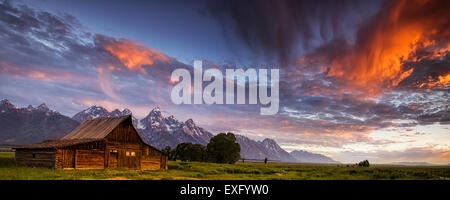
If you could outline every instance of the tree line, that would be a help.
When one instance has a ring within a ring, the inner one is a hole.
[[[236,141],[235,135],[229,132],[227,133],[221,133],[213,137],[207,145],[208,146],[204,146],[200,144],[184,143],[178,144],[173,150],[170,146],[166,146],[162,151],[168,156],[169,160],[193,161],[202,162],[227,163],[231,164],[237,162],[240,157],[240,145]]]

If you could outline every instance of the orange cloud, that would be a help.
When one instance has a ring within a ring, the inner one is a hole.
[[[125,39],[121,39],[117,41],[117,40],[108,41],[104,46],[107,51],[112,55],[121,61],[128,69],[133,71],[137,71],[145,76],[147,74],[143,67],[151,65],[156,61],[169,62],[170,58],[154,49],[147,48],[141,44]]]
[[[34,72],[30,72],[28,76],[32,78],[33,78],[45,81],[51,81],[51,80],[45,73],[36,71]]]
[[[450,73],[449,73],[445,75],[441,75],[437,77],[437,80],[432,78],[433,77],[428,77],[428,78],[427,82],[424,82],[419,85],[420,88],[424,87],[431,88],[438,86],[449,87],[450,85]]]
[[[364,92],[367,96],[371,96],[380,94],[381,89],[395,87],[404,79],[411,75],[413,69],[405,65],[405,61],[417,61],[424,58],[417,55],[418,49],[430,49],[428,58],[435,58],[445,56],[450,49],[450,40],[445,38],[450,38],[450,23],[449,25],[450,14],[449,10],[450,6],[448,1],[412,0],[408,1],[387,1],[377,15],[367,23],[362,25],[357,35],[356,41],[348,48],[325,56],[319,55],[312,59],[321,62],[319,59],[325,58],[330,67],[327,76],[337,78],[349,87]],[[312,58],[301,58],[300,61],[307,62]]]

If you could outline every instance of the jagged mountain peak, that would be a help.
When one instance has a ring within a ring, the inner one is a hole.
[[[151,113],[161,113],[161,110],[159,106],[157,106],[153,108],[150,112]]]
[[[113,117],[119,117],[124,115],[126,114],[124,114],[118,109],[114,109],[111,113],[110,111],[110,116]]]
[[[180,122],[172,115],[170,115],[170,116],[166,118],[166,122],[169,124],[180,124]]]
[[[189,119],[187,120],[186,120],[185,124],[189,127],[195,127],[196,126],[194,121],[192,120],[194,119]]]
[[[16,109],[17,107],[11,103],[8,99],[4,99],[0,101],[0,107],[2,110],[5,109]]]
[[[131,111],[127,108],[126,108],[121,111],[118,109],[114,109],[114,110],[110,112],[105,108],[101,106],[93,105],[82,111],[74,115],[72,118],[81,123],[89,119],[104,118],[115,117],[119,117],[127,115],[132,115],[132,120],[134,125],[138,127],[138,121],[133,115]]]
[[[128,108],[124,108],[126,109],[123,109],[122,113],[127,115],[132,114],[131,110],[128,109]]]
[[[270,149],[277,150],[281,149],[281,148],[277,143],[275,140],[268,138],[265,139],[261,142],[265,147]]]
[[[160,107],[154,107],[149,113],[146,117],[140,120],[137,126],[138,132],[140,132],[140,135],[144,136],[148,143],[153,145],[158,148],[163,148],[166,146],[176,147],[176,145],[182,142],[188,142],[200,144],[205,145],[209,142],[209,140],[213,135],[209,132],[197,126],[192,119],[182,122],[178,121],[173,115],[166,117],[161,113],[163,112]]]
[[[144,119],[151,120],[155,121],[153,120],[157,119],[163,119],[164,117],[159,109],[154,109],[156,108],[152,109]]]
[[[45,103],[43,103],[39,105],[36,109],[41,111],[45,111],[49,110],[49,109]]]
[[[266,138],[261,142],[268,144],[273,144],[277,145],[276,141],[272,139],[268,138]]]
[[[0,102],[0,104],[7,104],[12,105],[10,101],[7,99],[2,99]]]
[[[104,111],[108,112],[109,111],[105,108],[101,106],[93,105],[84,110],[84,112],[93,111]]]

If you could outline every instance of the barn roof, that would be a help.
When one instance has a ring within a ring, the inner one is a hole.
[[[103,118],[93,119],[87,120],[67,135],[60,140],[75,139],[102,139],[108,135],[111,131],[121,123],[126,120],[130,120],[131,122],[131,115],[126,115],[126,116],[111,118]]]
[[[87,143],[102,140],[100,139],[91,139],[85,138],[87,139],[80,139],[60,140],[48,140],[41,143],[35,144],[26,145],[20,146],[15,147],[14,149],[45,149],[58,148],[76,145],[79,144]]]
[[[62,138],[58,140],[49,140],[36,144],[25,145],[21,146],[15,147],[15,149],[35,149],[54,148],[58,148],[76,145],[79,144],[103,140],[113,129],[126,120],[131,120],[131,115],[126,115],[126,116],[110,118],[103,118],[93,119],[87,120],[71,132]]]

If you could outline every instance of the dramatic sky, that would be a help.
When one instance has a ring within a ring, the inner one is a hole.
[[[274,1],[269,0],[249,1],[108,1],[19,0],[0,2],[0,99],[6,98],[18,106],[37,105],[44,102],[52,109],[70,117],[92,105],[102,106],[110,110],[129,108],[137,118],[143,118],[154,106],[160,106],[166,115],[173,114],[180,120],[191,118],[200,126],[214,133],[230,131],[258,140],[269,138],[275,139],[285,150],[306,150],[327,155],[341,162],[356,162],[366,158],[375,163],[386,163],[400,161],[421,161],[445,164],[450,163],[450,11],[450,1],[426,0],[392,1]],[[280,68],[280,109],[277,115],[266,116],[260,115],[260,105],[174,105],[170,99],[170,92],[175,83],[169,81],[172,71],[178,68],[192,69],[194,60],[203,60],[204,68],[215,68],[223,71],[228,68]]]

